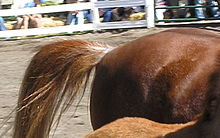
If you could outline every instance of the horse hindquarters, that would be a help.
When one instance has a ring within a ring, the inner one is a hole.
[[[112,74],[109,72],[109,68],[99,65],[96,71],[96,75],[94,80],[90,103],[90,110],[92,125],[95,130],[106,124],[111,122],[119,118],[126,117],[141,117],[163,123],[182,123],[187,122],[193,120],[194,116],[199,113],[203,112],[203,104],[204,98],[205,88],[201,87],[199,88],[202,84],[207,85],[202,82],[192,89],[197,91],[191,91],[193,95],[189,95],[188,99],[182,99],[179,101],[174,102],[174,97],[169,97],[167,93],[171,92],[172,83],[173,81],[165,75],[159,75],[155,78],[151,82],[149,89],[144,88],[147,84],[147,80],[134,77],[131,73],[127,72],[126,69]],[[176,90],[174,93],[178,93]]]
[[[91,115],[92,125],[94,129],[97,129],[104,125],[122,117],[142,117],[162,123],[184,123],[193,120],[195,116],[204,110],[204,100],[206,95],[208,84],[208,79],[211,73],[215,70],[216,50],[218,42],[217,39],[213,39],[216,35],[207,31],[196,29],[177,29],[146,36],[131,42],[124,46],[113,50],[104,57],[97,67],[97,69],[91,96]],[[175,35],[175,41],[169,39]]]
[[[101,65],[98,65],[96,69],[95,78],[93,84],[93,86],[90,101],[90,108],[91,120],[93,128],[94,129],[98,129],[98,128],[119,118],[126,116],[145,116],[144,106],[145,106],[144,102],[143,95],[139,89],[138,85],[136,81],[130,78],[131,76],[128,74],[126,70],[122,70],[113,75],[109,72],[108,68],[105,67]]]

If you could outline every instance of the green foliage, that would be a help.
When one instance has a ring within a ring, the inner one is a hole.
[[[5,21],[16,21],[16,18],[18,17],[14,16],[6,16],[8,17],[3,17]]]
[[[46,2],[41,4],[41,6],[52,6],[57,5],[59,4],[53,1],[46,1]]]
[[[66,13],[64,12],[57,12],[53,13],[46,13],[42,14],[44,18],[45,17],[52,17],[50,16],[59,17],[61,15],[62,15]],[[41,4],[41,6],[51,6],[60,5],[56,2],[52,1],[46,1],[46,2]],[[65,15],[65,16],[66,16],[67,15]]]
[[[2,9],[11,9],[11,5],[2,5]]]

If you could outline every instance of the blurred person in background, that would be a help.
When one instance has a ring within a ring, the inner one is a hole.
[[[159,20],[163,20],[164,18],[164,12],[167,10],[165,9],[157,9],[156,12],[156,19]],[[155,3],[157,7],[165,7],[166,5],[166,4],[165,0],[156,0],[155,2],[157,3]]]
[[[4,31],[7,30],[4,24],[4,20],[0,15],[0,31]],[[0,9],[1,11],[2,7],[0,4]]]
[[[204,13],[203,8],[195,8],[195,14],[196,18],[202,19],[206,17],[205,16]],[[202,6],[204,3],[204,1],[202,0],[195,0],[194,3],[196,6]]]
[[[104,19],[103,20],[102,22],[110,22],[112,19],[112,8],[100,8],[99,11],[99,16]],[[100,1],[110,1],[108,0],[97,0]]]
[[[73,11],[69,11],[67,17],[67,23],[65,24],[69,25],[84,24],[84,11],[75,10]],[[85,1],[73,0],[66,0],[67,1],[64,3],[69,4],[84,2]],[[85,15],[86,17],[86,12]],[[89,14],[88,12],[87,14]]]
[[[207,8],[195,8],[195,17],[199,19],[204,19],[206,17],[220,17],[219,8],[217,7],[209,7]],[[207,5],[212,6],[217,6],[218,4],[218,0],[189,0],[190,3],[194,3],[189,5],[193,5],[193,4],[197,6]]]
[[[168,18],[178,18],[178,10],[176,9],[168,9],[167,12],[167,14],[168,12],[170,17]],[[166,0],[166,5],[169,6],[178,6],[179,5],[178,0]]]
[[[17,18],[17,22],[15,26],[14,25],[14,29],[21,29],[22,25],[23,27],[23,29],[34,28],[38,28],[42,27],[41,21],[42,17],[41,14],[29,14],[31,15],[26,15],[18,16]],[[41,3],[45,3],[45,0],[32,0],[24,4],[23,8],[25,8],[40,7],[41,5]]]
[[[169,18],[173,19],[180,18],[184,18],[188,16],[187,13],[188,13],[188,9],[186,8],[175,8],[171,9],[168,9],[165,14],[167,15],[165,15],[166,17],[164,18]],[[167,6],[187,6],[188,4],[188,0],[165,0]]]
[[[211,7],[207,9],[209,12],[209,14],[208,15],[212,17],[216,17],[219,18],[220,16],[220,12],[218,7]],[[218,6],[219,4],[219,0],[206,0],[206,5],[213,6]]]
[[[1,16],[0,19],[0,31],[4,31],[7,30],[4,24],[4,20]]]
[[[112,21],[125,21],[129,19],[130,15],[134,13],[134,8],[132,7],[118,7],[113,9],[112,10]]]

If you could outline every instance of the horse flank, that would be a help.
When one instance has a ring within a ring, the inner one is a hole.
[[[47,45],[40,50],[32,59],[30,64],[26,71],[20,90],[15,125],[14,138],[36,138],[43,137],[41,138],[49,137],[49,133],[55,116],[60,108],[60,112],[59,114],[57,124],[61,116],[69,107],[73,101],[75,97],[82,87],[86,87],[89,75],[92,69],[102,58],[106,54],[114,48],[107,45],[94,42],[89,42],[78,40],[69,40],[55,43]],[[84,93],[85,88],[82,92]]]
[[[219,129],[220,129],[219,125],[220,117],[220,90],[219,92],[220,86],[220,60],[217,58],[217,66],[218,66],[216,71],[212,73],[209,79],[209,86],[207,96],[205,100],[206,106],[203,114],[199,116],[196,120],[187,123],[181,124],[165,124],[156,122],[145,118],[133,117],[126,117],[112,122],[88,134],[83,138],[116,138],[114,137],[120,138],[127,137],[131,138],[135,137],[142,138],[215,138],[220,137]]]

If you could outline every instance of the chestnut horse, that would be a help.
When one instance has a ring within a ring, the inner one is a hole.
[[[185,124],[163,124],[152,121],[147,119],[141,118],[136,118],[132,117],[119,119],[92,132],[84,138],[163,138],[216,138],[220,138],[220,61],[218,58],[218,67],[217,71],[212,74],[210,78],[209,85],[209,89],[207,95],[205,110],[202,116],[198,120],[189,122]]]
[[[59,120],[63,112],[67,110],[69,106],[80,92],[84,93],[92,68],[96,69],[92,88],[90,106],[92,127],[96,129],[119,118],[126,117],[141,117],[163,123],[184,123],[192,120],[194,116],[200,113],[204,110],[204,102],[208,88],[208,79],[212,73],[216,70],[216,60],[220,46],[220,36],[214,33],[205,30],[189,28],[183,29],[174,29],[142,37],[121,47],[113,48],[107,45],[79,40],[69,40],[50,44],[43,47],[32,59],[29,66],[26,71],[20,91],[18,102],[18,110],[16,116],[15,125],[14,138],[41,138],[48,137],[51,126],[58,111],[60,112],[58,119]]]

